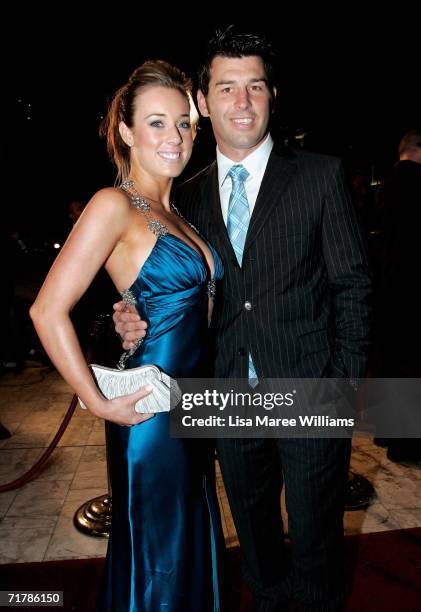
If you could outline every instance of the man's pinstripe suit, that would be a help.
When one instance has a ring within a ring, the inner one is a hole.
[[[177,203],[183,213],[213,245],[224,259],[225,275],[217,294],[212,327],[215,331],[214,376],[247,378],[248,354],[252,354],[258,378],[363,377],[366,367],[368,343],[370,279],[364,246],[356,215],[346,191],[341,164],[338,159],[284,148],[275,144],[269,159],[248,230],[242,267],[238,263],[228,237],[220,206],[216,162],[179,188]],[[243,554],[244,576],[255,594],[258,611],[281,610],[287,597],[293,593],[299,610],[340,610],[342,597],[343,495],[350,453],[350,441],[310,439],[249,440],[218,440],[218,455]],[[285,482],[293,572],[289,572],[284,552],[279,503],[282,478]]]

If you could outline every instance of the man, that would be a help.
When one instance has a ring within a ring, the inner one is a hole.
[[[380,323],[378,336],[381,358],[381,367],[380,376],[386,378],[419,378],[421,374],[421,361],[419,349],[421,341],[421,326],[420,321],[421,301],[418,288],[419,266],[419,230],[421,223],[421,131],[413,130],[403,136],[399,145],[399,162],[394,166],[392,174],[385,182],[380,193],[380,199],[382,203],[382,231],[384,247],[381,260],[382,264],[381,295],[379,302],[379,319]],[[421,444],[419,438],[383,439],[382,445],[388,445],[387,457],[393,461],[421,461]],[[399,398],[400,405],[399,409],[400,419],[409,409],[409,419],[411,410],[418,410],[408,386],[407,396]],[[413,435],[414,431],[411,425],[408,433]]]
[[[198,106],[201,114],[211,120],[217,144],[217,160],[180,188],[178,204],[186,218],[215,246],[224,260],[225,276],[216,301],[213,324],[216,330],[215,376],[249,379],[334,376],[354,379],[363,376],[366,365],[370,282],[359,228],[343,182],[339,160],[303,152],[292,152],[274,143],[267,129],[276,93],[273,81],[273,54],[265,39],[229,28],[210,41],[207,59],[199,74]],[[324,439],[222,439],[217,441],[218,456],[243,556],[244,577],[253,592],[258,612],[285,610],[290,596],[295,598],[298,610],[340,610],[343,603],[342,551],[343,545],[343,495],[350,455],[350,440]],[[292,573],[285,555],[279,497],[284,479],[292,555]],[[137,335],[134,315],[116,315],[117,330],[124,335],[126,348]]]

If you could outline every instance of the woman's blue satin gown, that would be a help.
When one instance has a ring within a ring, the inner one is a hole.
[[[170,438],[168,413],[158,413],[148,421],[132,427],[124,427],[108,422],[108,438],[113,502],[111,535],[108,548],[104,581],[99,606],[100,612],[198,612],[219,610],[217,552],[221,547],[222,537],[214,481],[213,453],[208,441]],[[202,357],[206,342],[208,302],[207,287],[209,274],[201,255],[176,236],[167,234],[159,238],[129,292],[135,300],[140,317],[148,322],[148,330],[144,342],[130,359],[128,367],[136,367],[145,364],[155,364],[175,378],[200,376]],[[214,280],[222,276],[222,263],[216,252],[212,249],[214,260]]]

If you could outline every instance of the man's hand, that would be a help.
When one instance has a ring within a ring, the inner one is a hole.
[[[126,350],[130,349],[138,339],[142,338],[146,335],[147,323],[141,320],[134,306],[129,306],[122,301],[121,301],[113,305],[115,312],[113,316],[116,334],[119,334],[123,341],[122,347]]]

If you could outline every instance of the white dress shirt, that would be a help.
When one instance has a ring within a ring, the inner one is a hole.
[[[264,174],[273,145],[273,140],[269,133],[260,146],[240,162],[236,162],[223,155],[217,146],[217,156],[218,178],[219,189],[222,213],[225,224],[227,224],[229,198],[232,190],[232,182],[228,172],[233,165],[243,165],[247,170],[250,173],[245,182],[245,186],[251,217]]]

